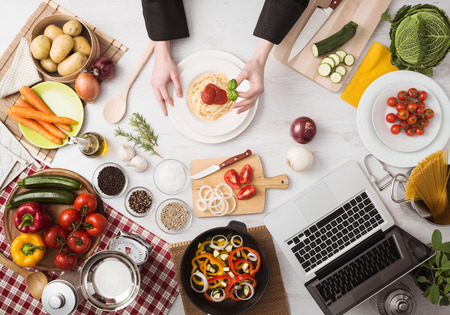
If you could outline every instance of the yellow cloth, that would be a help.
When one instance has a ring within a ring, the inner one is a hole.
[[[394,71],[398,70],[398,68],[392,65],[390,61],[390,52],[385,46],[377,42],[374,42],[350,81],[341,95],[341,99],[353,106],[358,108],[359,101],[367,87],[375,80],[382,75]]]

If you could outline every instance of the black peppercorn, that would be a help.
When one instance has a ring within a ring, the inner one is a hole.
[[[97,178],[98,182],[98,186],[101,191],[106,195],[113,196],[117,195],[122,192],[126,182],[125,175],[122,170],[114,166],[105,166],[99,173]]]

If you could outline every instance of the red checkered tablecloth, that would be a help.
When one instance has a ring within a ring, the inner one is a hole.
[[[96,251],[106,249],[108,241],[118,234],[120,230],[137,233],[153,245],[153,250],[148,260],[141,268],[141,287],[137,298],[125,309],[115,312],[108,312],[108,314],[167,314],[179,292],[174,265],[171,259],[167,243],[104,203],[105,215],[109,223],[107,231],[103,237]],[[40,301],[33,299],[29,293],[24,279],[0,264],[0,314],[16,315],[33,314],[45,314]],[[0,194],[0,251],[7,257],[12,260],[10,253],[10,246],[4,233],[3,218],[4,205],[8,197],[15,186],[17,181],[35,172],[37,168],[33,165],[28,168]],[[102,311],[97,309],[89,303],[85,301],[78,306],[75,314],[89,315],[94,314],[102,314]],[[56,279],[61,272],[44,272],[50,280]]]

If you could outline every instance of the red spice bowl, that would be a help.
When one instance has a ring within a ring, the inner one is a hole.
[[[183,255],[180,265],[180,273],[181,287],[185,294],[195,306],[204,312],[209,314],[222,315],[239,314],[247,311],[257,304],[264,294],[269,283],[270,273],[269,262],[266,253],[257,240],[247,232],[245,223],[237,221],[230,221],[226,227],[219,227],[207,230],[196,237],[187,247]],[[204,293],[197,293],[191,286],[191,281],[192,263],[200,244],[209,238],[218,235],[228,236],[229,234],[238,235],[242,238],[243,247],[248,247],[257,252],[260,260],[259,268],[253,276],[256,283],[254,287],[254,293],[252,297],[246,300],[235,300],[228,298],[220,302],[215,302],[206,297]]]

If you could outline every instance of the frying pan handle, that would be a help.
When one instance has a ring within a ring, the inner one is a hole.
[[[397,199],[396,196],[396,186],[399,186],[400,184],[398,178],[401,177],[405,178],[407,181],[409,178],[407,176],[401,173],[400,173],[396,175],[395,175],[392,182],[391,191],[391,198],[394,202],[399,203],[405,202],[406,200],[406,198],[401,199]]]
[[[237,230],[241,230],[245,232],[247,231],[247,227],[246,226],[243,222],[233,220],[231,221],[230,221],[227,227],[236,229]]]

